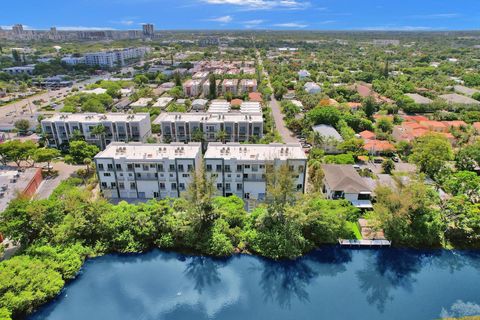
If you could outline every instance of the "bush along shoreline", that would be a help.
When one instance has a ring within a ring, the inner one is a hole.
[[[0,214],[0,231],[6,237],[21,244],[23,249],[15,256],[0,263],[0,320],[23,317],[57,296],[67,281],[74,279],[86,258],[112,253],[140,253],[154,248],[220,257],[229,256],[236,253],[249,253],[272,259],[294,259],[322,245],[336,243],[339,238],[356,238],[353,226],[361,213],[346,200],[326,200],[319,194],[297,195],[292,179],[288,179],[288,168],[270,173],[267,183],[268,195],[266,203],[247,213],[244,208],[244,203],[239,197],[215,197],[215,188],[203,172],[196,174],[189,188],[181,198],[175,199],[152,200],[145,203],[131,204],[124,202],[115,205],[102,198],[92,197],[91,188],[82,186],[84,180],[73,178],[63,181],[49,199],[35,200],[20,197],[12,201],[6,210]],[[465,209],[467,200],[456,197],[448,204],[441,204],[431,188],[420,182],[413,182],[395,192],[386,188],[377,190],[377,201],[374,211],[366,216],[385,230],[387,237],[399,246],[426,247],[443,247],[447,242],[468,247],[479,247],[480,221],[471,217],[478,217],[479,206],[471,204],[471,213],[462,212],[462,220],[454,216],[456,208]]]

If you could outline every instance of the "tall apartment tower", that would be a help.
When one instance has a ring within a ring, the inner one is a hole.
[[[23,25],[21,24],[15,24],[14,26],[13,24],[12,30],[14,34],[22,34],[24,30]]]
[[[154,34],[154,25],[152,24],[144,24],[142,25],[143,29],[143,35],[146,36],[153,36]]]

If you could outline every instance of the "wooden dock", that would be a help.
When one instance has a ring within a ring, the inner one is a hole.
[[[339,239],[339,244],[342,246],[350,246],[348,247],[357,246],[362,247],[369,246],[371,247],[376,246],[374,247],[383,246],[391,246],[391,242],[387,240],[355,240]]]

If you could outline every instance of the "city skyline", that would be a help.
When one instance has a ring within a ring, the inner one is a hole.
[[[153,23],[156,30],[190,30],[194,29],[209,30],[361,30],[387,31],[391,30],[408,31],[464,30],[478,30],[480,25],[480,17],[471,13],[480,11],[480,2],[473,0],[462,1],[462,7],[452,1],[437,1],[433,0],[419,1],[408,0],[391,4],[380,0],[368,0],[360,3],[347,0],[225,0],[181,0],[173,2],[161,0],[142,0],[138,1],[124,0],[84,0],[71,3],[55,0],[43,3],[40,10],[33,0],[28,0],[21,2],[9,2],[2,5],[3,9],[0,15],[0,26],[5,30],[17,23],[23,24],[26,29],[43,30],[54,26],[59,30],[125,30],[140,29],[143,23]],[[21,16],[13,13],[22,12]]]

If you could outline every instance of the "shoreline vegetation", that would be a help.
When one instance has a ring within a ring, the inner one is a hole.
[[[336,243],[339,238],[355,239],[360,235],[353,227],[362,213],[345,200],[327,200],[317,193],[298,196],[287,165],[267,174],[267,201],[249,213],[245,212],[243,200],[237,197],[215,197],[216,189],[203,169],[194,174],[188,190],[178,199],[151,200],[145,203],[131,204],[124,202],[113,204],[102,198],[91,196],[96,183],[95,176],[88,179],[71,178],[62,182],[48,199],[40,200],[19,197],[11,202],[6,210],[0,214],[0,230],[7,238],[19,243],[23,249],[15,256],[0,263],[0,320],[23,318],[57,296],[67,282],[75,278],[85,259],[111,253],[141,253],[156,248],[165,250],[218,257],[224,257],[239,253],[253,254],[270,259],[295,259],[323,245]],[[432,248],[445,247],[445,243],[461,244],[471,248],[478,248],[480,223],[460,218],[449,220],[434,190],[422,182],[414,181],[396,191],[386,188],[377,188],[375,210],[365,216],[385,230],[387,237],[400,247]]]

